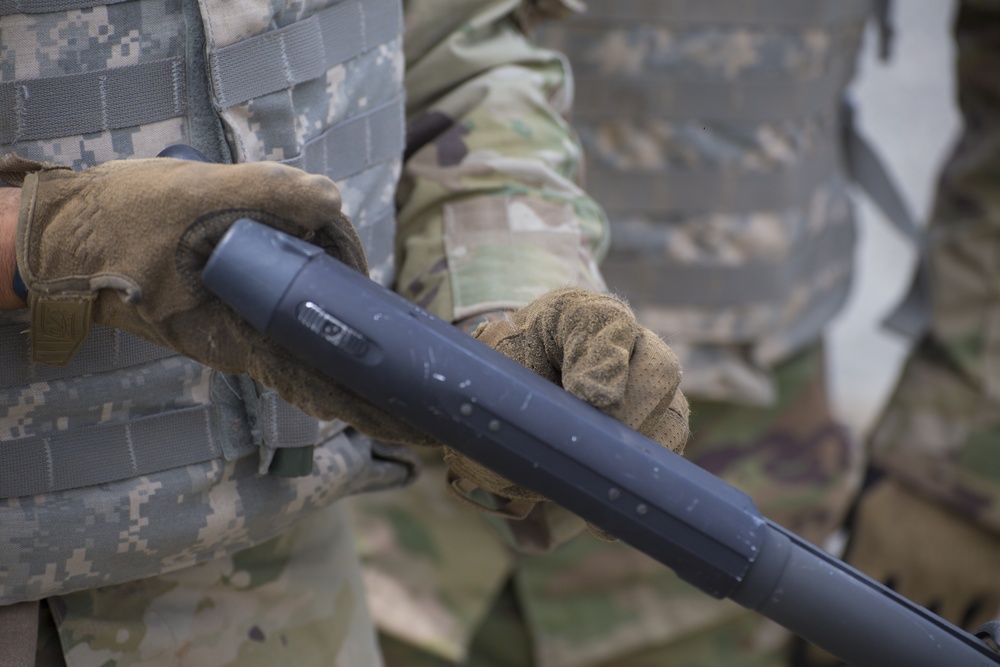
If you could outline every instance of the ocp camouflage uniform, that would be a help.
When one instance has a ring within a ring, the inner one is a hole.
[[[572,120],[587,154],[586,187],[609,212],[613,245],[602,269],[610,287],[627,296],[642,321],[663,336],[682,358],[693,417],[686,456],[751,494],[764,514],[820,544],[841,520],[860,477],[861,456],[857,446],[832,415],[825,384],[821,330],[842,304],[850,285],[854,228],[844,154],[846,131],[841,96],[854,71],[854,60],[872,4],[865,1],[735,3],[640,3],[591,0],[587,12],[570,21],[540,25],[540,42],[570,55],[576,83]],[[357,498],[351,504],[360,533],[366,585],[389,665],[437,666],[643,667],[773,666],[787,664],[788,633],[733,604],[712,601],[648,558],[627,547],[582,536],[545,555],[527,555],[510,548],[478,517],[465,515],[440,492],[441,469],[425,469],[423,478],[404,492]]]
[[[1000,618],[1000,580],[995,569],[1000,557],[1000,386],[996,324],[1000,308],[1000,259],[996,253],[1000,223],[1000,81],[983,73],[1000,65],[1000,4],[994,0],[962,0],[955,19],[957,101],[964,121],[963,134],[942,170],[924,246],[925,282],[917,284],[929,298],[929,329],[910,354],[895,389],[874,430],[871,443],[873,466],[870,483],[861,497],[847,556],[850,563],[970,632],[984,621]]]
[[[521,305],[566,282],[604,289],[595,262],[607,240],[604,215],[575,183],[580,151],[563,119],[569,75],[559,57],[527,43],[517,21],[562,11],[560,3],[483,0],[274,2],[270,0],[128,0],[104,5],[86,0],[8,6],[0,17],[0,142],[6,151],[81,168],[120,158],[153,156],[169,144],[189,143],[216,161],[278,160],[335,178],[368,257],[372,277],[449,321]],[[361,591],[357,561],[338,499],[361,491],[399,486],[413,476],[412,456],[369,440],[338,423],[316,423],[245,377],[227,376],[117,331],[97,327],[70,366],[55,368],[29,362],[25,312],[1,314],[0,447],[0,606],[44,599],[38,661],[75,667],[178,664],[245,665],[377,665],[374,634]],[[281,462],[290,447],[312,451],[312,473],[287,478]],[[410,128],[404,156],[403,117]]]
[[[942,169],[909,303],[924,305],[927,329],[909,354],[895,388],[877,422],[870,441],[871,466],[849,525],[852,534],[844,557],[850,564],[967,631],[1000,617],[1000,585],[996,570],[1000,557],[1000,429],[995,321],[1000,305],[997,289],[1000,266],[996,253],[1000,203],[1000,83],[984,73],[1000,64],[1000,4],[994,0],[962,0],[957,6],[954,25],[957,101],[964,122],[961,137]],[[809,665],[841,664],[830,656],[812,648],[806,652]]]

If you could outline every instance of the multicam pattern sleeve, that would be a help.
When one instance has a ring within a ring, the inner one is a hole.
[[[579,187],[582,152],[563,116],[572,98],[572,83],[568,65],[559,54],[532,46],[522,33],[520,21],[574,7],[569,0],[558,8],[551,3],[523,5],[516,0],[423,0],[406,3],[404,48],[407,65],[407,157],[397,198],[399,227],[397,291],[447,321],[458,321],[490,311],[519,308],[552,288],[572,284],[602,291],[605,287],[596,265],[607,244],[607,223],[601,208]]]

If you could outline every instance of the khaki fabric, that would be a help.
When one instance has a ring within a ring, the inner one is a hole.
[[[848,556],[853,565],[908,598],[961,627],[972,628],[1000,616],[1000,577],[997,573],[1000,536],[983,530],[959,515],[910,491],[891,479],[885,479],[865,494],[857,510],[857,521]]]

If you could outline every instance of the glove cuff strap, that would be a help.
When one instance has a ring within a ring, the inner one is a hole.
[[[91,324],[93,298],[79,295],[68,295],[57,297],[32,295],[29,301],[31,313],[31,338],[32,358],[34,362],[60,366],[68,364],[87,337]]]

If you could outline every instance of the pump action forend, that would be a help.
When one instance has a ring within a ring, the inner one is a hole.
[[[326,255],[321,249],[250,220],[240,220],[229,230],[207,263],[203,277],[206,286],[262,332],[353,391],[518,484],[531,488],[669,567],[683,579],[715,598],[728,598],[771,619],[854,666],[977,667],[1000,664],[1000,658],[981,641],[909,601],[762,517],[749,496],[572,396],[564,390]]]

